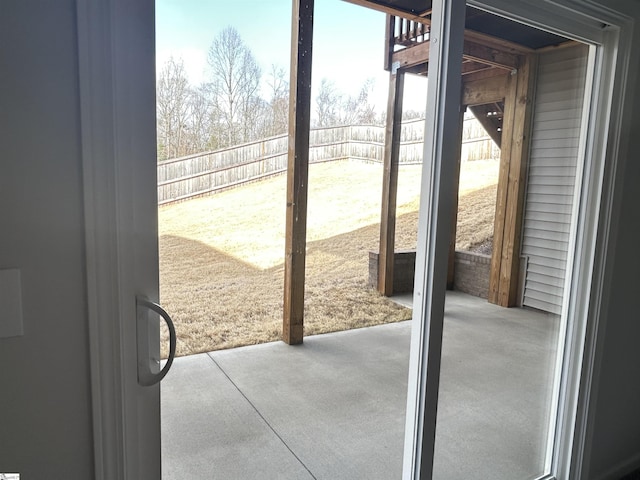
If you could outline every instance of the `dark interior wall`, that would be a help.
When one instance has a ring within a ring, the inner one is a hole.
[[[601,317],[606,323],[599,358],[599,382],[592,406],[593,422],[591,426],[592,443],[589,455],[590,472],[589,479],[617,478],[631,468],[640,468],[640,305],[638,301],[640,292],[640,258],[638,251],[640,244],[640,216],[637,209],[640,204],[640,159],[640,102],[638,68],[640,64],[640,52],[634,47],[630,64],[631,71],[628,79],[629,95],[625,101],[625,105],[620,164],[622,168],[620,188],[614,206],[619,215],[614,224],[613,241],[609,248],[615,255],[608,274],[608,285],[609,301]],[[630,1],[608,1],[607,5],[624,10],[640,22],[640,2]],[[633,45],[640,45],[640,28],[636,22]]]
[[[85,480],[93,478],[93,450],[84,277],[84,245],[75,0],[1,0],[0,9],[0,269],[16,268],[21,270],[24,336],[0,339],[0,472],[18,472],[26,479],[63,478]]]

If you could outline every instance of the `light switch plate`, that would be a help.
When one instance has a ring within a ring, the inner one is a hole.
[[[15,269],[0,270],[0,338],[23,336],[22,294],[21,293],[21,279],[20,270]]]

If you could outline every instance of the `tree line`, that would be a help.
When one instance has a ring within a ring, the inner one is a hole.
[[[200,152],[228,147],[287,132],[288,124],[289,85],[286,69],[273,65],[265,75],[251,50],[234,27],[229,26],[217,35],[210,46],[207,60],[210,72],[206,82],[196,86],[190,84],[182,59],[169,58],[159,73],[157,81],[157,123],[158,157],[160,161]],[[320,127],[355,124],[378,124],[384,120],[384,113],[377,114],[371,99],[373,80],[365,82],[356,96],[343,94],[330,79],[323,78],[314,103],[313,126]]]

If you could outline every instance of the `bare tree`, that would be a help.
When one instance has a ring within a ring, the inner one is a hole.
[[[375,111],[375,107],[371,102],[370,97],[374,84],[373,79],[367,79],[362,86],[358,95],[354,97],[351,96],[347,98],[342,106],[342,112],[341,123],[346,125],[361,124],[375,124],[377,116]]]
[[[371,102],[370,96],[374,84],[372,79],[367,80],[362,86],[358,96],[348,96],[338,91],[334,83],[325,78],[322,79],[319,92],[316,98],[316,113],[317,115],[316,126],[323,127],[339,125],[366,124],[373,124],[377,122],[377,115],[375,111],[375,107]]]
[[[272,65],[267,83],[269,87],[270,98],[269,101],[269,110],[270,122],[265,133],[269,136],[281,134],[287,132],[288,122],[289,84],[286,78],[286,70],[280,66]]]
[[[214,40],[209,51],[208,62],[212,69],[212,92],[214,113],[217,117],[215,124],[222,129],[222,135],[220,139],[221,146],[228,146],[254,139],[256,134],[255,127],[260,105],[259,88],[261,76],[261,70],[255,58],[250,50],[245,44],[236,29],[230,26],[222,31]]]
[[[199,87],[191,88],[190,92],[188,105],[189,109],[189,121],[188,136],[190,149],[190,153],[196,153],[216,148],[212,144],[210,136],[211,130],[212,111],[211,92],[207,85],[204,84]]]
[[[182,60],[176,60],[172,57],[165,64],[159,76],[157,84],[157,119],[158,141],[158,156],[160,160],[177,157],[185,154],[187,149],[185,137],[189,113],[189,86]]]
[[[286,132],[288,123],[289,86],[285,69],[273,64],[266,80],[265,99],[260,96],[261,70],[254,56],[233,27],[228,27],[215,38],[210,48],[208,59],[212,74],[211,81],[194,88],[189,84],[182,59],[169,58],[158,77],[157,94],[158,159],[162,160],[230,146]],[[340,92],[332,81],[325,78],[321,82],[320,91],[315,101],[317,117],[315,125],[321,127],[362,123],[376,123],[376,113],[370,99],[373,82],[369,80],[363,84],[357,96],[349,96]]]
[[[316,98],[316,113],[317,115],[316,126],[321,127],[325,127],[337,125],[340,123],[340,113],[342,101],[342,95],[338,93],[334,83],[325,78],[321,80],[320,90]]]

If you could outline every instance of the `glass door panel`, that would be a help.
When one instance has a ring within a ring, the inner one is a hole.
[[[457,246],[445,309],[433,479],[536,479],[550,472],[549,447],[552,443],[558,399],[559,370],[568,319],[566,315],[572,260],[575,243],[585,138],[585,92],[589,87],[589,47],[467,6],[466,27],[531,49],[500,60],[502,71],[489,78],[489,61],[481,81],[476,79],[483,59],[468,57],[470,46],[466,44],[463,65],[463,103],[476,117],[501,150],[499,172],[496,182],[493,209],[487,214],[487,192],[459,192],[458,231],[470,228],[482,232],[493,222],[492,234]],[[486,96],[488,91],[501,92],[502,99]],[[517,67],[508,71],[506,62],[515,60]],[[462,175],[468,166],[468,160],[461,165]]]

